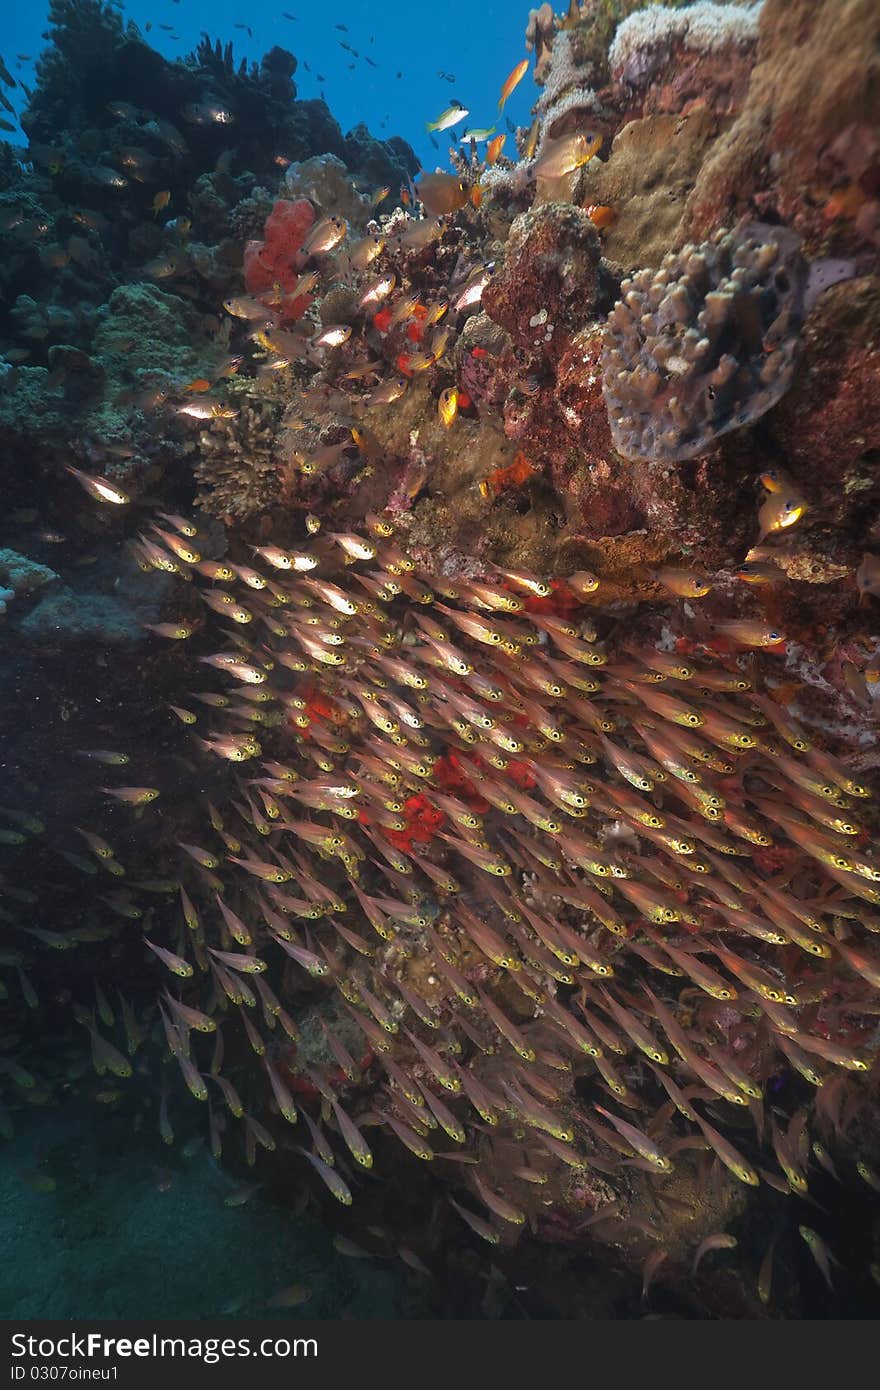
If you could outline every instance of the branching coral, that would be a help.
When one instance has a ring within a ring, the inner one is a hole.
[[[603,358],[603,388],[616,449],[626,457],[668,462],[687,459],[708,451],[719,436],[755,421],[780,399],[791,383],[800,339],[805,268],[799,254],[799,238],[783,229],[742,222],[733,232],[722,229],[700,247],[689,244],[665,258],[658,272],[642,271],[621,285],[622,297],[607,320]]]
[[[525,44],[527,51],[535,53],[535,74],[538,79],[542,76],[550,59],[555,33],[554,15],[552,5],[545,0],[538,9],[530,9],[525,34]]]
[[[213,515],[228,516],[240,521],[269,509],[278,496],[276,437],[279,409],[273,404],[241,394],[241,409],[234,419],[214,419],[199,432],[199,458],[193,471],[199,486],[198,498],[200,506]]]

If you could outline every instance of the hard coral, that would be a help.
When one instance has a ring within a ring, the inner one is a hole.
[[[555,33],[553,6],[546,1],[537,9],[529,10],[525,39],[526,50],[535,52],[535,75],[538,79],[544,72],[550,61]]]
[[[200,434],[200,457],[194,471],[200,486],[198,504],[213,515],[230,516],[242,520],[267,509],[278,499],[278,489],[276,450],[277,410],[270,403],[242,398],[242,409],[235,419],[216,419]]]
[[[291,163],[285,172],[284,185],[289,194],[296,199],[308,199],[323,211],[345,219],[349,224],[359,228],[364,226],[370,211],[368,200],[358,193],[343,161],[332,154],[323,154],[301,162]]]
[[[757,59],[741,114],[713,151],[699,175],[688,205],[688,235],[695,239],[705,235],[715,224],[757,207],[766,218],[776,217],[803,232],[808,249],[823,241],[828,230],[821,210],[822,198],[852,175],[848,157],[859,129],[877,129],[880,118],[880,12],[873,0],[766,0],[760,17]]]
[[[5,612],[6,605],[14,596],[21,595],[29,596],[46,584],[56,581],[59,577],[55,571],[10,549],[2,549],[0,553],[0,613]]]
[[[622,296],[608,319],[603,356],[603,388],[616,449],[625,457],[675,463],[707,452],[719,436],[755,421],[778,401],[791,384],[800,337],[805,269],[799,254],[799,238],[781,228],[742,222],[733,232],[721,228],[702,246],[690,244],[665,258],[658,273],[646,269],[621,285]]]
[[[714,112],[704,105],[693,107],[686,115],[656,114],[627,122],[615,136],[608,161],[593,160],[584,175],[588,202],[611,207],[617,216],[603,235],[604,255],[628,274],[637,268],[658,266],[663,256],[685,239],[680,230],[686,200],[708,152],[719,133],[719,122]]]
[[[701,52],[713,52],[735,44],[755,45],[762,1],[747,7],[701,0],[680,10],[661,5],[652,5],[633,14],[619,25],[609,52],[609,64],[613,72],[632,85],[645,86],[667,62],[674,47]]]

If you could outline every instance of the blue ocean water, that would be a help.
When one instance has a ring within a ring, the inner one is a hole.
[[[137,0],[117,6],[121,14],[135,22],[152,45],[167,58],[183,57],[195,48],[202,32],[233,42],[236,56],[257,60],[275,44],[289,49],[299,59],[295,82],[300,98],[324,97],[344,133],[362,121],[381,139],[397,134],[410,142],[426,169],[448,168],[448,134],[439,134],[434,147],[424,127],[457,99],[470,113],[451,133],[495,124],[500,86],[524,55],[523,38],[527,9],[517,0],[475,4],[472,0],[450,0],[438,7],[407,0],[362,1],[314,9],[294,0],[290,4],[231,0]],[[24,5],[6,7],[0,26],[0,50],[12,74],[31,85],[47,22],[47,0],[30,0]],[[527,125],[536,90],[528,75],[507,102],[497,130],[507,130],[505,116],[515,125]],[[513,155],[513,141],[509,136],[505,153]]]

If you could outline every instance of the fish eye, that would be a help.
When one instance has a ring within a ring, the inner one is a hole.
[[[776,630],[771,630],[768,634],[769,640],[773,641],[777,641],[781,639],[781,634],[775,631]]]

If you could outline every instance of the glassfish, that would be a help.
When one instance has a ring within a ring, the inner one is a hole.
[[[71,465],[65,465],[65,470],[74,476],[87,493],[98,501],[115,505],[122,505],[129,504],[130,497],[114,484],[103,478],[88,475]]]

